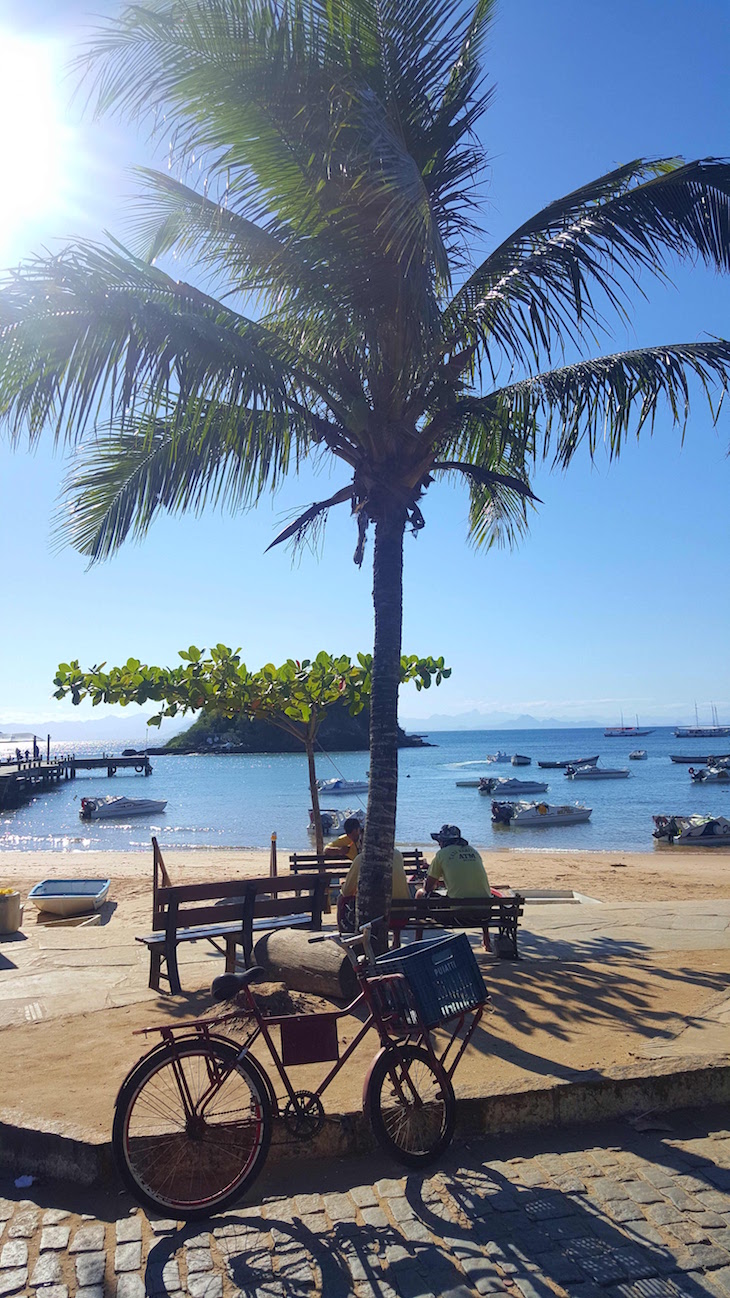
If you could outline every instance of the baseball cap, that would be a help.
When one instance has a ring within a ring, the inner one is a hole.
[[[431,837],[436,841],[455,842],[461,838],[461,831],[456,825],[444,823],[441,827],[439,831],[431,833]]]

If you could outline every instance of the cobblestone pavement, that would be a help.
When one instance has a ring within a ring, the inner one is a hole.
[[[302,1161],[274,1166],[258,1184],[258,1200],[203,1224],[178,1230],[175,1222],[149,1220],[122,1195],[101,1196],[56,1182],[17,1192],[8,1181],[0,1185],[0,1295],[26,1294],[39,1298],[129,1298],[168,1294],[175,1298],[249,1298],[428,1298],[473,1298],[477,1295],[508,1294],[515,1298],[699,1298],[700,1294],[730,1298],[730,1108],[671,1114],[661,1129],[637,1131],[626,1122],[460,1145],[435,1172],[405,1175],[374,1157],[335,1164]]]

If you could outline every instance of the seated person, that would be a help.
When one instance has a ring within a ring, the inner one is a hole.
[[[442,881],[446,887],[449,899],[490,897],[492,893],[481,856],[461,835],[460,829],[456,825],[443,824],[440,830],[430,835],[438,843],[439,848],[430,865],[424,888],[419,890],[415,896],[428,896]],[[488,929],[483,927],[484,949],[490,951],[491,947]]]
[[[361,855],[357,855],[353,861],[349,871],[343,883],[337,906],[337,916],[340,932],[355,933],[355,905],[361,861]],[[409,899],[410,893],[402,855],[398,849],[393,849],[392,898]]]
[[[344,833],[327,845],[324,849],[324,856],[327,858],[347,856],[353,862],[361,850],[363,833],[363,825],[357,817],[348,817],[343,824]]]

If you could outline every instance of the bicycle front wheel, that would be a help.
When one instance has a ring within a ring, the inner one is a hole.
[[[270,1101],[257,1068],[240,1058],[236,1045],[223,1041],[193,1039],[155,1049],[137,1064],[123,1084],[116,1102],[113,1130],[113,1151],[120,1175],[133,1196],[148,1209],[178,1218],[193,1219],[221,1210],[233,1203],[253,1181],[263,1166],[269,1147],[273,1120]]]
[[[451,1142],[454,1130],[456,1103],[452,1085],[443,1068],[423,1048],[407,1044],[386,1049],[376,1060],[367,1090],[365,1108],[375,1136],[381,1146],[399,1161],[408,1166],[424,1165],[438,1157]]]

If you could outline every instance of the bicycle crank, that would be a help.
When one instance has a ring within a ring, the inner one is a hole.
[[[295,1092],[295,1098],[288,1100],[282,1116],[286,1128],[296,1139],[305,1140],[313,1139],[323,1127],[325,1118],[324,1108],[320,1099],[317,1095],[305,1090]]]

